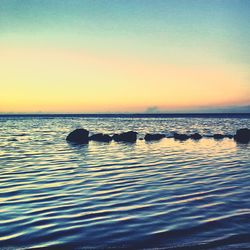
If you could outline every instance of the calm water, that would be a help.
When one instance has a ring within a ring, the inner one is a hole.
[[[250,249],[250,145],[238,145],[231,139],[217,140],[205,138],[197,142],[191,140],[180,142],[167,138],[160,141],[148,143],[139,139],[135,144],[90,142],[89,145],[73,146],[65,142],[66,135],[75,128],[82,127],[94,132],[102,132],[111,133],[130,130],[138,131],[140,139],[147,132],[163,132],[167,134],[174,132],[199,132],[207,135],[215,133],[235,133],[236,129],[250,126],[250,119],[202,118],[85,118],[78,117],[72,118],[56,117],[52,119],[35,117],[22,118],[0,117],[0,248],[23,248],[63,246],[72,249],[88,247],[147,248],[159,247],[173,249],[247,249]]]

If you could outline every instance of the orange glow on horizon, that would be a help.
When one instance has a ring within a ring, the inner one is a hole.
[[[0,45],[0,80],[1,84],[0,103],[0,112],[74,112],[78,113],[85,112],[142,112],[151,106],[156,106],[162,109],[174,109],[204,106],[219,106],[249,103],[250,90],[248,80],[248,69],[243,65],[239,70],[239,66],[222,64],[218,65],[174,64],[163,62],[151,62],[138,58],[128,57],[118,57],[114,55],[107,55],[81,50],[76,50],[37,48],[10,48]]]

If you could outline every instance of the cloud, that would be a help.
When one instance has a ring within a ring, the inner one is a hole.
[[[160,108],[156,106],[152,106],[148,107],[145,111],[145,113],[250,113],[250,105],[240,106],[234,105],[236,106],[232,106],[214,107],[198,107],[183,109],[182,108],[178,109],[160,109]]]
[[[152,107],[148,107],[145,111],[145,113],[160,113],[161,112],[157,106],[150,106]]]

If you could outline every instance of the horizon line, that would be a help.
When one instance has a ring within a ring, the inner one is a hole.
[[[0,116],[114,116],[123,115],[134,116],[138,115],[139,116],[147,115],[148,116],[152,116],[173,115],[234,115],[232,116],[239,115],[249,115],[250,117],[250,112],[156,112],[154,113],[146,112],[100,112],[92,113],[94,112],[88,113],[73,113],[51,112],[19,112],[5,112],[1,113],[0,111]]]

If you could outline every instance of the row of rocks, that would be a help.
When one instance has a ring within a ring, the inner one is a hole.
[[[113,134],[115,135],[111,136],[107,134],[100,133],[89,136],[89,131],[84,129],[76,129],[69,134],[66,139],[67,141],[79,144],[84,144],[89,142],[89,141],[108,142],[109,142],[113,140],[117,142],[121,141],[126,142],[136,142],[137,138],[137,132],[131,131],[126,132],[118,134]]]
[[[192,135],[182,134],[174,133],[173,138],[174,138],[178,140],[184,141],[188,139],[199,140],[203,137],[213,138],[217,140],[223,139],[226,138],[232,139],[235,136],[231,135],[219,134],[209,135],[203,136],[198,133],[190,134]]]
[[[132,142],[130,143],[136,142],[137,138],[137,132],[131,131],[126,132],[118,134],[111,136],[107,134],[100,133],[89,136],[89,131],[84,129],[76,129],[69,134],[66,139],[67,141],[79,144],[85,144],[90,141],[105,142],[109,142],[113,140],[117,142]],[[215,134],[210,136],[205,137],[212,137],[218,140],[225,138],[234,138],[235,141],[241,143],[249,143],[250,139],[250,129],[246,128],[242,129],[239,129],[234,136],[232,135]],[[172,137],[173,138],[177,140],[184,141],[190,139],[196,140],[200,140],[203,136],[198,133],[195,133],[190,135],[184,134],[174,133]],[[159,134],[146,134],[144,138],[145,141],[155,141],[160,140],[167,136],[164,134],[157,133]]]

